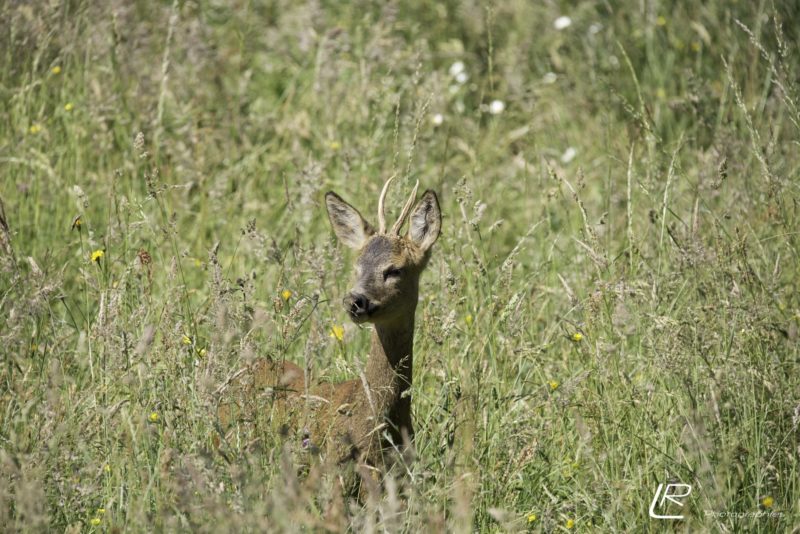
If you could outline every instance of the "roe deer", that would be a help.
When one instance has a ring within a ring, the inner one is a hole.
[[[413,439],[410,388],[412,383],[413,345],[415,312],[418,300],[419,278],[429,259],[432,246],[439,236],[441,225],[441,214],[436,193],[427,190],[413,209],[418,183],[405,204],[397,222],[387,232],[384,211],[384,203],[391,177],[383,187],[378,204],[378,231],[374,229],[357,210],[332,191],[325,196],[328,215],[335,234],[342,243],[358,252],[355,268],[356,282],[344,300],[345,311],[355,323],[373,323],[372,344],[362,377],[339,383],[320,383],[307,388],[304,371],[293,363],[262,358],[241,372],[232,386],[237,398],[220,406],[219,415],[223,428],[250,421],[265,420],[272,431],[293,432],[299,448],[320,451],[327,465],[344,466],[355,461],[357,469],[341,480],[346,493],[359,493],[360,479],[355,473],[369,473],[373,481],[385,469],[384,454],[392,446],[400,448]],[[399,235],[407,217],[411,221],[406,235]]]

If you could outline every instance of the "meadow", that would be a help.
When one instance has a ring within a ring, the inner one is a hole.
[[[505,2],[212,0],[105,2],[0,2],[0,525],[7,532],[297,531],[480,532],[791,532],[800,526],[800,237],[800,112],[797,4],[778,1]],[[378,193],[390,175],[398,176],[387,203],[392,221],[416,180],[439,193],[444,225],[421,285],[416,328],[413,395],[415,458],[402,481],[387,480],[385,494],[333,521],[326,516],[315,480],[298,477],[280,434],[218,447],[217,404],[225,381],[253,359],[269,355],[307,364],[315,381],[357,377],[369,348],[369,331],[350,322],[340,304],[352,281],[352,252],[335,242],[322,196],[333,189],[374,222]],[[685,515],[681,520],[652,519],[647,512],[661,483],[689,484],[691,495],[661,509]]]

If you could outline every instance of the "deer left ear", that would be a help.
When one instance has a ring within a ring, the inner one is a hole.
[[[375,233],[372,227],[361,215],[354,207],[349,204],[336,194],[331,191],[326,194],[325,199],[330,222],[335,233],[342,243],[351,248],[357,250],[361,248],[369,237]]]
[[[441,212],[436,194],[431,190],[427,190],[411,212],[408,236],[424,253],[434,244],[438,237],[441,229]]]

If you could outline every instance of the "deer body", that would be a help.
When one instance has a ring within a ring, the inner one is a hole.
[[[345,310],[355,323],[373,322],[371,349],[362,376],[337,384],[323,382],[307,388],[304,370],[290,362],[262,359],[248,367],[232,386],[236,399],[220,405],[219,416],[224,429],[236,423],[263,418],[269,419],[272,430],[294,430],[303,449],[320,450],[327,465],[342,465],[354,461],[362,474],[368,472],[374,475],[384,470],[386,452],[390,449],[402,450],[413,438],[410,389],[412,382],[414,321],[419,289],[419,276],[426,265],[441,225],[441,216],[436,195],[428,190],[410,213],[410,226],[407,234],[400,237],[399,232],[416,196],[416,187],[391,231],[387,233],[383,216],[383,202],[389,182],[383,188],[379,204],[380,229],[376,232],[358,211],[331,191],[325,197],[331,224],[340,241],[358,251],[355,285],[344,300]],[[359,483],[357,479],[345,484]]]

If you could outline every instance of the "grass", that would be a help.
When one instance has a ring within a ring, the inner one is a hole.
[[[269,355],[310,363],[314,378],[350,379],[362,365],[370,335],[347,321],[339,304],[348,287],[352,256],[334,243],[321,194],[332,188],[370,216],[383,181],[394,172],[401,178],[387,202],[396,209],[415,180],[440,192],[445,223],[420,293],[413,391],[417,459],[397,491],[343,519],[352,530],[559,531],[787,531],[797,525],[800,506],[798,455],[800,408],[798,185],[797,9],[784,3],[738,2],[605,4],[412,2],[370,3],[198,2],[5,3],[0,6],[0,216],[0,524],[10,531],[214,531],[320,529],[326,525],[315,480],[297,479],[278,436],[265,436],[260,447],[234,443],[224,458],[212,446],[218,387],[249,360]],[[660,483],[691,484],[680,521],[650,519],[647,511]],[[449,71],[459,61],[468,79],[461,84]],[[559,31],[552,23],[565,14],[572,23]]]

